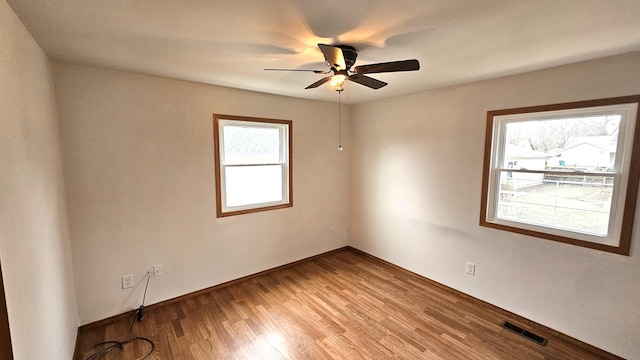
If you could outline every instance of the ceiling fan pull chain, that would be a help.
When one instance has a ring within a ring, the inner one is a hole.
[[[338,110],[339,116],[339,145],[338,150],[342,152],[343,148],[341,144],[341,137],[342,139],[341,132],[341,94],[342,90],[337,90],[339,94],[339,106]]]

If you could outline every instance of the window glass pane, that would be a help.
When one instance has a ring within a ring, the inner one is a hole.
[[[558,175],[501,171],[500,175],[497,217],[501,219],[571,231],[598,236],[607,236],[613,189],[614,176],[606,176]]]
[[[280,163],[281,156],[280,155],[280,129],[267,127],[254,127],[234,126],[229,125],[223,126],[224,146],[224,165],[251,164],[269,164]]]
[[[597,116],[512,122],[506,124],[503,168],[510,168],[536,170],[563,170],[597,172],[612,172],[614,168],[620,121],[620,115]]]
[[[279,201],[283,200],[283,165],[269,165],[265,166],[251,166],[225,167],[226,199],[226,207],[233,207],[264,203]]]

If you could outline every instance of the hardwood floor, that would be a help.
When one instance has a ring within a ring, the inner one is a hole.
[[[351,249],[345,249],[254,277],[217,289],[148,310],[143,321],[135,324],[130,332],[131,318],[124,318],[105,325],[80,329],[76,359],[86,359],[101,348],[91,348],[92,344],[108,340],[123,340],[138,336],[150,338],[155,344],[155,350],[148,359],[445,359],[604,359],[617,357],[597,350],[593,352],[572,344],[553,334],[534,329],[516,318],[506,318],[503,310],[464,297],[417,275]],[[110,352],[104,359],[140,359],[149,351],[150,345],[142,341],[134,341]],[[507,319],[526,329],[548,338],[548,345],[542,346],[502,328],[501,323]]]

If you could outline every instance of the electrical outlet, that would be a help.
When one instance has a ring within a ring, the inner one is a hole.
[[[470,275],[475,275],[475,264],[470,262],[466,262],[466,273]]]
[[[122,289],[132,288],[133,286],[133,276],[132,274],[128,274],[123,276],[122,277]]]
[[[153,275],[154,277],[161,276],[163,275],[163,271],[162,264],[158,264],[153,266]]]
[[[330,229],[330,236],[334,237],[336,234],[336,227],[334,226],[333,225]]]

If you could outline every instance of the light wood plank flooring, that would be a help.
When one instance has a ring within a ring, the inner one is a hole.
[[[517,319],[511,321],[550,340],[546,346],[539,345],[502,328],[505,317],[504,311],[464,297],[417,275],[351,249],[344,249],[266,273],[220,288],[150,309],[142,322],[135,323],[129,332],[131,318],[118,320],[103,326],[81,328],[76,359],[86,359],[97,350],[91,345],[106,340],[124,340],[138,336],[147,337],[155,342],[156,350],[148,359],[368,359],[597,359],[616,358],[603,352],[595,353],[569,343],[552,334],[533,329]],[[104,359],[140,359],[150,349],[148,344],[137,341],[110,352]]]

